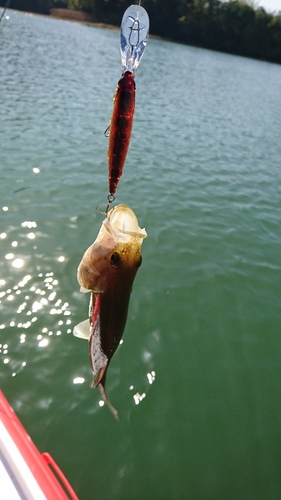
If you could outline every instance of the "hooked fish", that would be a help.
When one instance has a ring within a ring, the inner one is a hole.
[[[106,374],[111,359],[120,343],[125,327],[131,291],[137,271],[141,264],[141,247],[143,240],[147,235],[146,230],[139,227],[137,217],[131,208],[126,205],[121,204],[108,211],[95,241],[86,251],[78,267],[77,278],[82,291],[91,291],[91,297],[89,311],[89,319],[77,325],[73,332],[75,336],[88,339],[91,365],[94,378],[91,387],[99,387],[102,395],[113,415],[118,421],[118,414],[116,410],[111,404],[107,396],[105,389]]]

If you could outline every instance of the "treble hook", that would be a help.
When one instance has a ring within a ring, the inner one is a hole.
[[[104,136],[106,137],[109,137],[110,133],[110,125],[109,125],[104,132]]]
[[[107,206],[104,212],[101,212],[99,209],[99,204],[96,208],[97,211],[102,215],[103,215],[107,216],[110,206],[114,201],[115,200],[115,196],[113,194],[109,194],[107,198],[108,201]]]

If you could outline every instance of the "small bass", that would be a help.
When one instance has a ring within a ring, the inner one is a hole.
[[[147,235],[145,230],[139,227],[137,218],[132,209],[125,205],[118,205],[108,212],[95,241],[86,251],[78,267],[77,278],[82,291],[91,291],[91,296],[89,312],[89,319],[76,326],[73,332],[75,336],[89,339],[90,361],[94,377],[92,387],[99,386],[102,396],[116,419],[118,420],[118,414],[111,404],[105,392],[106,373],[111,359],[117,348],[124,332],[132,287],[137,271],[141,264],[141,248],[143,240]]]

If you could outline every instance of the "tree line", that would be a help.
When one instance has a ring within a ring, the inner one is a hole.
[[[268,13],[262,8],[256,8],[252,0],[142,0],[141,5],[147,10],[150,20],[150,33],[178,42],[234,54],[281,63],[281,11],[275,15]],[[51,8],[62,7],[74,10],[80,10],[91,14],[93,21],[119,26],[125,9],[135,1],[133,0],[11,0],[10,7],[15,9],[48,14]],[[6,0],[0,0],[0,5],[4,6]]]

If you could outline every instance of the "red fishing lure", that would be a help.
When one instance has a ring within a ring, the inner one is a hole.
[[[110,128],[109,137],[108,160],[109,193],[107,211],[114,197],[120,177],[121,177],[129,146],[132,129],[135,106],[135,96],[136,88],[134,75],[142,56],[147,43],[149,27],[149,20],[146,10],[139,5],[131,5],[125,12],[122,20],[120,32],[120,45],[122,64],[122,76],[118,83],[117,89],[114,98],[114,103],[110,126],[106,133]]]
[[[109,194],[114,195],[120,178],[122,174],[123,167],[125,162],[129,146],[131,135],[135,106],[135,95],[136,89],[134,75],[130,71],[126,71],[119,80],[116,93],[114,97],[114,104],[110,127],[108,158]]]

